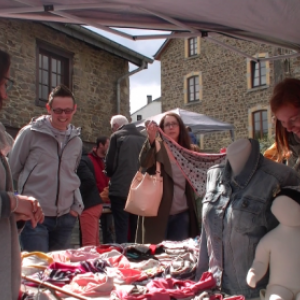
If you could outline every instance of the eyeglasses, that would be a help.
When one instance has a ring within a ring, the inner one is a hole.
[[[5,77],[3,78],[7,80],[7,82],[5,84],[6,92],[7,92],[12,89],[14,82],[14,81],[7,77]]]
[[[300,114],[297,115],[291,118],[286,122],[284,122],[280,121],[283,127],[285,127],[285,128],[290,126],[294,126],[296,122],[297,123],[298,122],[300,118]]]
[[[74,112],[74,109],[67,108],[67,109],[56,108],[51,110],[56,114],[62,114],[64,112],[66,114],[70,114]]]
[[[164,124],[164,128],[176,127],[180,125],[179,124],[175,122],[171,123],[168,123]]]

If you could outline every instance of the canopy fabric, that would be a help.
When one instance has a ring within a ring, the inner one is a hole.
[[[194,0],[114,0],[105,1],[93,0],[0,0],[0,17],[79,24],[92,26],[104,29],[102,26],[165,30],[179,32],[187,32],[195,35],[200,32],[219,33],[238,38],[281,46],[297,50],[300,50],[300,32],[299,28],[300,22],[300,1],[274,0]]]
[[[194,133],[199,134],[203,134],[215,132],[228,130],[232,131],[234,130],[234,126],[228,123],[225,123],[215,119],[202,114],[185,110],[178,108],[165,112],[148,118],[143,121],[137,122],[134,124],[138,127],[145,127],[145,123],[148,121],[153,121],[159,124],[164,115],[171,112],[179,115],[183,121],[185,125],[190,127]]]

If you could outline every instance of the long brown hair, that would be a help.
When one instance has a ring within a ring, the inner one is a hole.
[[[284,159],[289,158],[290,154],[290,150],[288,142],[289,135],[292,134],[289,132],[284,128],[279,120],[276,120],[275,127],[275,139],[278,156],[277,160],[278,162],[282,162]]]
[[[191,141],[187,129],[186,131],[186,127],[183,122],[179,115],[175,113],[168,113],[164,115],[164,116],[161,120],[159,126],[164,132],[164,123],[166,116],[170,116],[175,117],[179,125],[179,131],[178,144],[183,147],[187,149],[191,149]]]
[[[282,107],[287,105],[291,105],[296,108],[300,108],[300,80],[293,78],[287,78],[280,82],[274,87],[272,96],[270,102],[271,109],[274,114]],[[278,155],[278,161],[282,162],[282,160],[290,155],[290,148],[288,143],[289,137],[292,133],[289,132],[284,128],[279,120],[276,120],[275,134],[275,138],[277,147]]]

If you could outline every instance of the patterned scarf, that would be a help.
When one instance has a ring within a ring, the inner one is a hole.
[[[197,194],[201,197],[203,197],[206,191],[206,183],[207,173],[208,169],[214,165],[224,163],[226,158],[226,154],[211,154],[195,152],[182,147],[173,140],[168,137],[159,127],[158,130],[164,143],[167,145],[170,151],[177,163],[184,176],[189,183]]]

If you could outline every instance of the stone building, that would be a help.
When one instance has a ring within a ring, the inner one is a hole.
[[[58,84],[62,83],[68,86],[74,94],[78,107],[72,123],[82,128],[82,139],[87,142],[94,142],[98,134],[107,135],[111,134],[109,121],[111,116],[117,113],[118,107],[120,113],[129,117],[129,63],[135,64],[140,69],[146,68],[148,63],[152,63],[152,60],[81,26],[73,25],[24,21],[5,19],[0,19],[0,49],[8,51],[12,58],[11,72],[10,76],[14,83],[13,89],[9,93],[9,99],[0,113],[0,119],[11,134],[15,135],[20,128],[29,122],[31,118],[47,113],[45,106],[49,92]]]
[[[271,138],[273,134],[272,116],[268,103],[273,88],[276,83],[286,77],[300,77],[300,58],[289,58],[272,61],[254,61],[203,38],[197,37],[196,38],[167,40],[155,55],[155,59],[161,60],[161,88],[162,112],[178,107],[204,114],[235,125],[235,138],[242,138],[251,137],[259,139]],[[264,58],[287,54],[292,54],[291,50],[229,38],[224,36],[217,35],[213,38],[252,56],[258,58]],[[221,147],[227,147],[231,142],[229,133],[218,133],[201,137],[201,149],[218,152]]]

